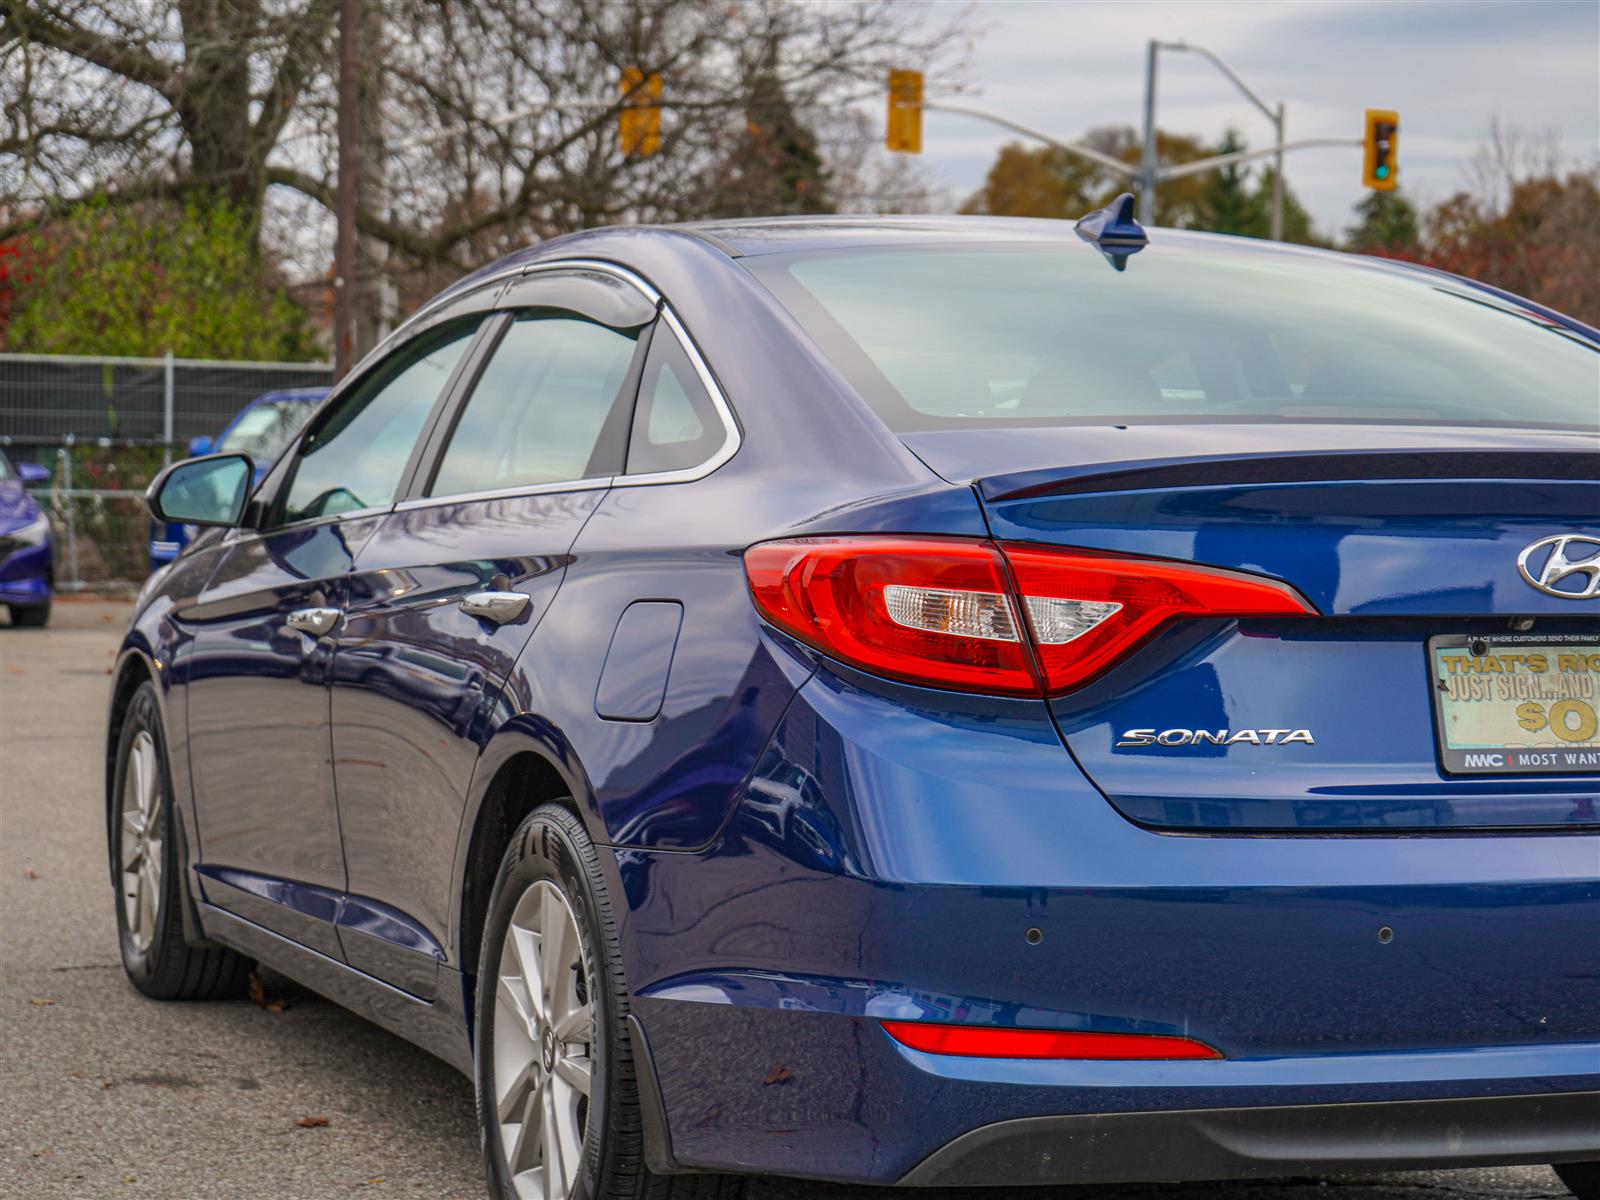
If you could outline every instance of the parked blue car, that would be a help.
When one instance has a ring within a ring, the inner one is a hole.
[[[1121,205],[1086,221],[813,218],[586,231],[514,255],[439,294],[350,375],[253,491],[251,459],[226,452],[172,466],[150,490],[156,518],[208,527],[143,597],[115,668],[106,751],[106,820],[123,964],[137,989],[164,1000],[233,994],[257,958],[424,1047],[474,1078],[492,1197],[735,1197],[751,1172],[881,1184],[990,1186],[1552,1162],[1588,1198],[1600,1171],[1600,428],[1600,332],[1534,304],[1435,271],[1259,241],[1139,228]]]
[[[216,439],[200,435],[190,440],[188,449],[191,457],[220,452],[248,454],[256,465],[256,482],[260,479],[309,418],[315,408],[328,394],[328,388],[312,387],[268,392],[250,401],[230,422]],[[190,540],[191,532],[182,522],[152,522],[150,552],[152,571],[172,561]]]
[[[52,532],[48,516],[27,492],[25,486],[49,481],[49,470],[33,463],[14,464],[0,449],[0,604],[7,606],[13,626],[42,627],[49,622],[54,586]]]

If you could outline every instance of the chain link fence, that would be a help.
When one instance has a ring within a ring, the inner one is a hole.
[[[192,437],[215,437],[246,403],[267,392],[332,383],[331,364],[234,362],[164,358],[109,358],[0,354],[0,444],[15,462],[36,462],[51,471],[50,483],[34,488],[35,497],[50,514],[56,538],[55,566],[58,591],[123,590],[136,586],[150,571],[151,521],[141,499],[146,486],[165,464],[185,456]]]

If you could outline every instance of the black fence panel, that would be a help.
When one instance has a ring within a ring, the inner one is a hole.
[[[21,448],[56,446],[71,440],[149,441],[162,439],[166,434],[170,384],[172,442],[180,448],[196,435],[214,436],[249,400],[271,391],[330,384],[333,370],[326,364],[236,363],[180,360],[75,358],[25,355],[0,355],[0,443]]]

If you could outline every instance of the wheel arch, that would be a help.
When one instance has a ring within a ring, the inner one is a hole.
[[[457,852],[453,957],[463,976],[476,975],[483,926],[498,867],[513,833],[530,812],[542,805],[556,803],[568,809],[584,824],[597,845],[605,840],[603,829],[597,829],[587,776],[567,745],[551,725],[526,716],[517,718],[499,731],[480,756],[469,791]]]
[[[104,757],[104,811],[107,839],[107,863],[114,887],[116,883],[115,864],[110,860],[114,819],[117,757],[123,726],[134,695],[144,682],[157,683],[159,677],[152,660],[142,647],[128,646],[123,649],[115,667],[108,709],[107,730]],[[166,724],[163,699],[159,685],[155,688],[164,728]]]

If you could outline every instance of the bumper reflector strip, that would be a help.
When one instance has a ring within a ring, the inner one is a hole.
[[[1132,1060],[1173,1060],[1222,1059],[1224,1055],[1205,1043],[1179,1036],[1002,1028],[912,1021],[882,1021],[883,1028],[896,1041],[915,1050],[947,1056],[1025,1059]]]

